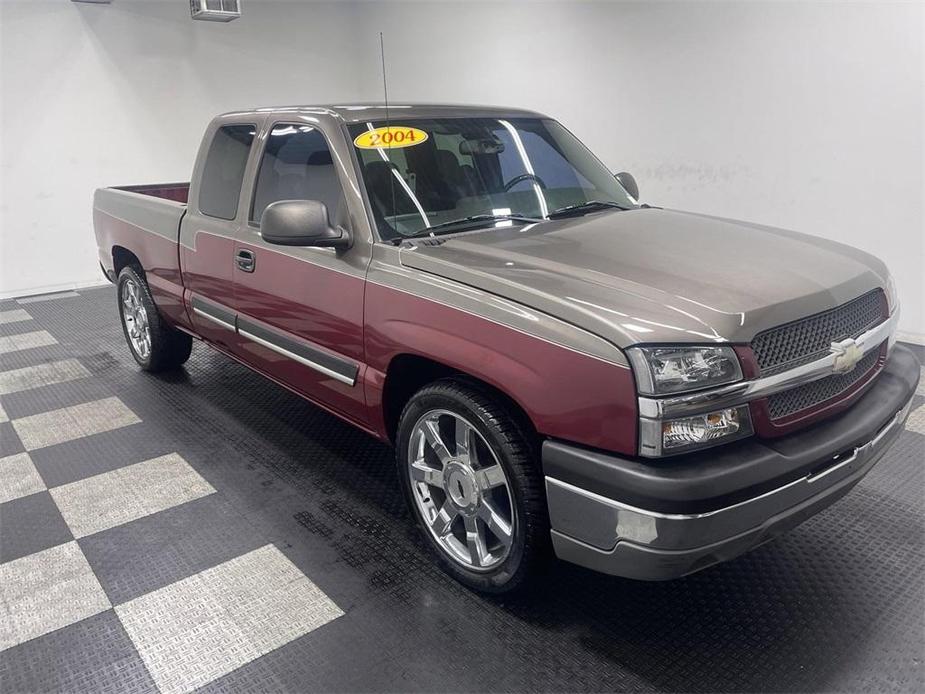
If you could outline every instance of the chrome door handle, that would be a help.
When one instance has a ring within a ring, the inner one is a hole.
[[[252,251],[245,249],[240,249],[236,255],[236,263],[239,269],[245,272],[254,272],[256,262],[255,255]]]

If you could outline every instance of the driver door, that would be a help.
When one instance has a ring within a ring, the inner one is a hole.
[[[316,119],[269,123],[261,134],[247,221],[239,231],[235,245],[234,282],[238,323],[237,355],[255,368],[297,392],[360,423],[366,422],[365,400],[360,382],[363,359],[363,309],[366,255],[360,243],[345,251],[323,248],[284,246],[267,243],[260,234],[260,218],[268,205],[279,200],[318,200],[326,204],[331,224],[349,228],[350,221],[339,171],[326,136]]]

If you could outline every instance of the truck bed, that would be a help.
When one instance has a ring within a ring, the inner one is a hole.
[[[93,209],[94,230],[100,254],[99,258],[104,274],[113,282],[124,264],[133,263],[143,267],[152,294],[158,306],[173,322],[182,326],[188,323],[183,303],[183,288],[178,244],[180,225],[186,212],[189,183],[164,183],[100,188],[95,191]]]
[[[112,188],[118,190],[150,196],[182,203],[187,203],[190,185],[190,182],[181,182],[177,183],[149,184],[126,186],[118,186]]]

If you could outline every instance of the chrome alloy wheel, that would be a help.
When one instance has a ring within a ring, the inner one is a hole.
[[[515,518],[513,499],[505,472],[496,456],[480,433],[466,420],[447,410],[433,410],[424,414],[413,427],[408,448],[408,463],[414,500],[431,534],[447,555],[470,570],[487,571],[496,567],[506,559],[513,543]]]
[[[151,334],[146,310],[141,299],[141,290],[138,283],[129,278],[124,280],[121,287],[122,317],[128,338],[135,353],[143,360],[148,359],[151,351]]]

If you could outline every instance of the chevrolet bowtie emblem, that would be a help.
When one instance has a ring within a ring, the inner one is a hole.
[[[864,355],[854,339],[849,338],[842,341],[831,343],[830,350],[835,356],[833,367],[834,372],[840,374],[847,373],[853,370]]]

